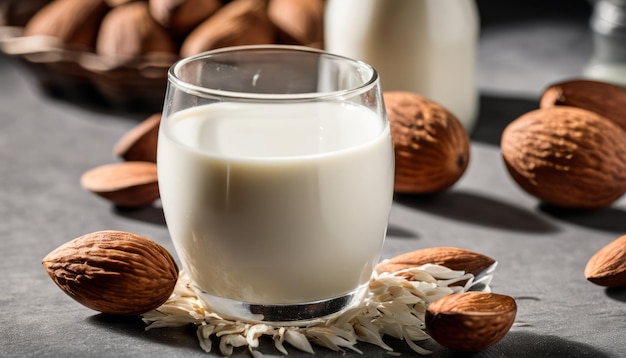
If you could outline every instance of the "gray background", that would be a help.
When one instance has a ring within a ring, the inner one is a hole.
[[[500,133],[507,123],[536,106],[540,92],[551,82],[579,76],[593,49],[588,27],[589,5],[586,1],[556,1],[480,1],[483,21],[479,53],[478,85],[481,92],[481,115],[473,137],[470,166],[461,180],[447,193],[430,197],[399,195],[394,200],[384,258],[423,247],[451,245],[481,252],[500,261],[492,285],[494,291],[516,297],[519,311],[513,328],[501,342],[475,357],[617,357],[626,356],[626,289],[605,289],[586,282],[582,271],[591,254],[626,232],[626,199],[622,198],[609,208],[595,212],[575,212],[547,207],[520,190],[505,171],[498,147]],[[62,293],[48,278],[40,263],[46,254],[64,242],[89,232],[106,229],[131,231],[152,238],[173,252],[160,210],[156,207],[132,211],[115,209],[111,204],[81,189],[78,181],[82,173],[96,166],[115,161],[110,151],[118,138],[147,115],[127,112],[86,102],[78,103],[52,97],[41,92],[33,76],[11,57],[0,57],[0,357],[65,357],[208,356],[199,347],[192,328],[160,329],[147,332],[138,318],[112,318],[84,308]],[[449,357],[457,355],[430,342],[425,345],[435,351],[433,357]],[[387,352],[361,344],[367,356],[389,357]],[[413,355],[401,342],[389,341],[406,355]],[[341,356],[318,347],[318,356]],[[236,355],[247,356],[247,351],[237,350]],[[290,356],[299,356],[299,351],[291,350]]]

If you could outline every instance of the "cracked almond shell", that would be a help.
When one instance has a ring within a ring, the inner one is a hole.
[[[591,111],[568,106],[558,106],[535,110],[522,115],[506,127],[501,138],[501,151],[507,168],[512,177],[522,189],[545,202],[556,206],[579,209],[596,209],[608,206],[623,195],[626,190],[626,132],[613,122]]]
[[[84,306],[103,313],[121,315],[135,315],[145,313],[162,305],[170,296],[173,291],[178,278],[178,268],[173,258],[166,249],[157,243],[140,235],[119,231],[99,231],[79,237],[60,246],[45,256],[42,263],[49,276],[61,290]]]

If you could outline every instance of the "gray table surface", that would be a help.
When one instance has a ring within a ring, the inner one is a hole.
[[[621,357],[626,356],[626,289],[605,289],[585,281],[582,271],[591,254],[626,232],[626,199],[622,198],[609,208],[595,212],[574,212],[547,207],[520,190],[505,171],[498,147],[499,135],[506,124],[521,114],[537,107],[537,98],[545,86],[554,81],[579,76],[592,48],[585,13],[574,16],[516,17],[484,25],[480,45],[478,82],[481,93],[480,121],[473,135],[471,164],[463,177],[449,192],[433,197],[397,195],[393,206],[383,258],[411,250],[433,246],[455,246],[481,252],[500,261],[492,285],[494,291],[516,297],[519,312],[512,330],[502,341],[475,357]],[[84,308],[62,293],[49,279],[40,263],[44,255],[63,243],[85,233],[105,229],[132,231],[151,238],[174,252],[159,208],[119,211],[105,201],[81,189],[78,178],[91,167],[115,161],[111,153],[114,142],[145,116],[51,98],[40,91],[29,73],[15,60],[0,56],[0,357],[63,357],[210,356],[201,350],[191,328],[146,330],[138,318],[112,318]],[[457,355],[430,342],[425,345],[434,350],[433,357],[448,357]],[[388,357],[384,351],[364,345],[365,356]],[[413,354],[400,342],[390,342],[406,356]],[[319,348],[316,355],[329,357],[342,355]],[[237,350],[235,356],[249,356],[246,351]],[[294,349],[289,356],[301,356]]]

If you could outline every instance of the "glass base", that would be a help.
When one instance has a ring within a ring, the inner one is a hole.
[[[195,290],[199,298],[203,300],[211,310],[221,315],[225,318],[284,326],[301,326],[310,324],[319,321],[327,320],[359,304],[363,299],[367,291],[367,284],[345,295],[322,300],[302,303],[290,304],[257,304],[214,296],[196,287]]]

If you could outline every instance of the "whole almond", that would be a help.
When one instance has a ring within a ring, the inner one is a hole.
[[[384,99],[390,123],[395,156],[395,179],[394,188],[397,193],[426,194],[444,191],[453,185],[464,173],[468,165],[470,154],[470,142],[469,137],[463,126],[454,115],[440,105],[416,93],[388,91],[384,93]]]
[[[210,17],[195,28],[183,42],[180,52],[180,57],[186,57],[217,48],[232,46],[262,44],[270,44],[275,42],[276,36],[276,30],[267,17],[267,0],[237,0],[230,2],[222,7]]]
[[[151,162],[140,162],[131,161],[104,165],[92,169],[84,173],[81,178],[81,185],[86,189],[123,207],[136,207],[148,205],[160,197],[159,193],[156,164]]]
[[[49,36],[57,39],[68,46],[83,49],[93,49],[95,44],[99,26],[109,8],[103,0],[57,0],[49,3],[40,10],[29,20],[24,29],[24,36]]]
[[[581,79],[576,79],[553,84],[544,90],[540,100],[540,108],[547,108],[560,105],[569,106],[585,109],[598,114],[611,120],[626,130],[626,89],[620,86],[600,81]]]
[[[222,5],[221,0],[149,0],[150,12],[153,17],[159,24],[168,29],[177,37],[186,36],[191,30],[218,10]]]
[[[595,284],[607,287],[617,287],[626,286],[626,235],[623,235],[602,248],[591,257],[587,263],[584,272],[586,279]]]
[[[512,297],[500,294],[481,292],[466,292],[462,293],[447,295],[430,304],[426,312],[425,318],[426,330],[432,338],[440,344],[455,351],[474,352],[484,350],[501,340],[508,332],[514,322],[517,310],[516,302]]]
[[[506,127],[501,138],[501,150],[507,168],[512,177],[525,191],[547,203],[563,207],[582,209],[596,209],[609,206],[626,192],[626,132],[611,121],[593,112],[583,109],[567,106],[557,106],[532,111],[520,116]]]
[[[444,266],[453,270],[459,270],[476,275],[493,265],[496,261],[490,257],[471,251],[454,247],[433,247],[416,250],[399,255],[378,264],[375,269],[377,273],[389,272],[391,273],[405,269],[420,266],[426,264],[435,264]]]
[[[97,53],[108,58],[124,61],[149,54],[158,53],[172,54],[177,52],[177,48],[172,36],[151,17],[147,2],[139,1],[118,6],[109,11],[103,20],[99,31],[96,46]]]
[[[158,132],[162,114],[158,113],[152,115],[124,134],[114,146],[113,153],[115,156],[120,157],[127,161],[143,161],[156,163]]]
[[[157,243],[140,235],[118,231],[99,231],[79,237],[60,246],[44,257],[42,263],[49,276],[64,292],[84,306],[103,313],[121,315],[135,315],[147,312],[160,306],[168,299],[173,291],[178,278],[178,266],[167,250]]]
[[[324,4],[324,0],[270,0],[268,7],[268,16],[270,20],[276,27],[279,31],[279,36],[283,43],[295,44],[318,48],[323,48],[323,32]]]

